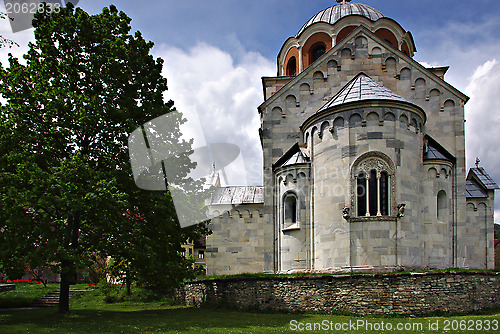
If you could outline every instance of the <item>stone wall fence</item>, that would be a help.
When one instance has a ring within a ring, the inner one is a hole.
[[[500,307],[500,273],[496,272],[451,272],[402,273],[360,274],[309,276],[289,276],[235,277],[197,280],[186,282],[183,288],[177,290],[176,300],[188,306],[202,307],[225,307],[243,310],[267,310],[291,312],[299,312],[344,313],[360,315],[379,314],[420,315],[434,313],[468,313]]]

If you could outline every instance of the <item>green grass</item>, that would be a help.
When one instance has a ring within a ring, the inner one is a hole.
[[[4,292],[0,292],[0,309],[5,308],[12,308],[28,306],[34,301],[40,298],[50,292],[59,290],[59,284],[48,284],[46,288],[44,285],[39,283],[15,283],[16,287],[15,290]]]
[[[57,315],[57,308],[37,309],[18,311],[0,311],[0,333],[165,333],[311,333],[315,332],[352,333],[378,333],[383,332],[375,328],[371,331],[363,327],[350,331],[334,331],[293,330],[293,324],[300,326],[319,324],[335,326],[363,321],[374,326],[390,323],[395,329],[398,324],[409,326],[421,323],[423,330],[412,330],[394,331],[401,333],[441,333],[446,320],[458,324],[463,321],[476,324],[477,321],[498,321],[500,326],[500,310],[492,311],[479,315],[444,317],[424,317],[420,318],[394,317],[354,317],[335,315],[304,314],[264,313],[238,312],[233,310],[215,309],[197,309],[173,305],[168,299],[154,294],[147,290],[133,287],[131,297],[125,296],[125,288],[107,291],[107,295],[114,295],[119,302],[110,303],[105,301],[105,296],[102,289],[87,291],[71,299],[71,312],[66,315]],[[499,331],[467,330],[462,333],[496,333]],[[438,321],[439,331],[428,330],[429,324],[434,324]],[[447,333],[456,333],[460,332],[451,330]]]
[[[417,273],[488,273],[500,272],[498,269],[474,269],[452,268],[448,268],[446,269],[424,270],[388,272],[349,272],[327,273],[312,273],[302,272],[281,274],[261,273],[247,273],[228,275],[222,275],[200,276],[195,278],[194,280],[206,280],[221,279],[244,278],[259,278],[282,277],[306,277],[325,276],[348,275],[363,275],[386,274],[394,274]]]

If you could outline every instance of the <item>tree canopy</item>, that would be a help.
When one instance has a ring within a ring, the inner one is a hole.
[[[22,62],[10,55],[9,66],[0,69],[0,92],[4,100],[0,116],[0,250],[4,268],[14,268],[16,263],[43,264],[51,263],[59,265],[61,277],[60,313],[68,310],[68,292],[76,267],[83,264],[87,254],[97,252],[124,257],[132,265],[140,262],[149,275],[147,281],[153,285],[175,284],[189,273],[189,263],[180,254],[180,244],[187,239],[197,238],[207,231],[201,225],[180,229],[170,194],[166,192],[149,192],[137,189],[132,178],[127,148],[128,135],[147,121],[167,113],[173,113],[176,128],[184,121],[181,114],[176,111],[172,101],[164,102],[163,95],[167,88],[167,81],[162,75],[163,60],[149,54],[154,43],[145,41],[140,32],[131,33],[130,18],[112,6],[103,9],[101,14],[91,15],[69,4],[58,13],[37,13],[33,22],[35,38]],[[177,178],[187,180],[187,174],[194,165],[185,161],[192,144],[175,136],[166,136],[165,144],[175,157],[180,155],[187,167]],[[143,218],[131,220],[127,213]],[[150,276],[155,273],[159,276],[156,282]],[[200,188],[196,186],[190,190],[196,192]]]

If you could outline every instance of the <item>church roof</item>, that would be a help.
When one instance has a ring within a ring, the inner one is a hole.
[[[386,16],[379,11],[369,6],[364,4],[352,3],[340,3],[340,4],[330,7],[322,11],[315,15],[304,24],[297,34],[297,37],[307,28],[315,23],[320,22],[325,22],[330,24],[334,24],[342,18],[347,16],[354,15],[363,16],[371,20],[371,21],[375,21]]]
[[[230,186],[228,187],[220,187],[216,189],[212,195],[211,205],[227,205],[229,204],[234,205],[247,204],[264,203],[264,187],[260,186]]]
[[[345,104],[345,103],[369,100],[386,100],[397,101],[412,104],[412,103],[395,93],[381,84],[375,81],[365,74],[366,73],[361,72],[348,83],[334,96],[315,113],[319,113],[334,106]]]
[[[438,142],[428,135],[425,135],[424,140],[425,138],[425,143],[423,153],[423,161],[432,160],[445,160],[454,163],[456,162],[456,158],[442,146]]]
[[[482,187],[475,181],[471,179],[467,180],[466,181],[466,198],[487,198],[488,196],[486,190]]]
[[[273,164],[273,169],[275,169],[287,166],[298,164],[309,163],[310,159],[308,155],[306,150],[298,145],[296,142],[290,149]]]
[[[470,174],[471,172],[479,181],[484,187],[485,189],[489,190],[500,189],[500,188],[496,183],[489,175],[485,170],[483,167],[479,167],[475,168],[471,168],[470,170],[469,176],[472,176]]]

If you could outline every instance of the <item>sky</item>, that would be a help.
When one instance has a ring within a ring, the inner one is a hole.
[[[153,56],[165,59],[164,72],[170,86],[165,98],[174,100],[176,107],[190,120],[184,134],[195,137],[195,148],[212,142],[235,143],[241,148],[241,155],[232,168],[227,170],[228,183],[234,185],[262,185],[262,153],[258,136],[259,120],[257,108],[263,101],[261,76],[276,76],[276,57],[286,39],[296,34],[306,21],[321,10],[336,4],[335,0],[183,0],[143,1],[121,0],[112,1],[80,0],[77,5],[92,14],[100,13],[103,7],[113,4],[132,18],[132,31],[140,30],[145,38],[154,42]],[[500,0],[365,0],[361,1],[353,0],[373,7],[399,23],[412,33],[417,49],[414,59],[428,66],[451,66],[445,78],[451,84],[471,98],[465,107],[466,127],[466,150],[468,167],[473,167],[475,158],[479,157],[484,168],[500,185],[500,101],[497,97],[500,89]],[[33,28],[12,34],[8,21],[2,20],[0,24],[0,34],[16,41],[21,46],[0,50],[0,61],[5,64],[9,51],[20,57],[28,48],[27,43],[33,39]],[[495,221],[500,222],[500,193],[497,194]]]

